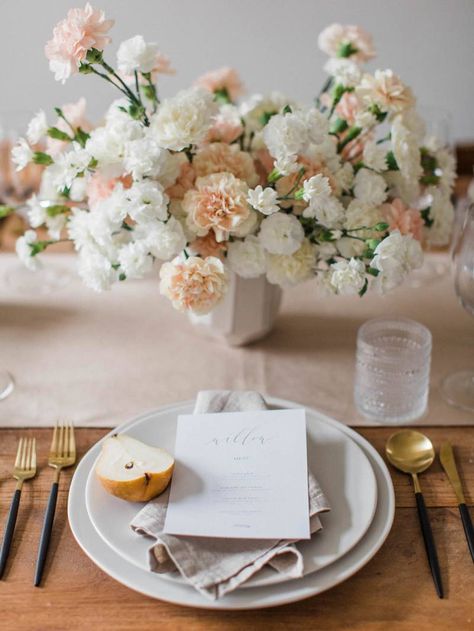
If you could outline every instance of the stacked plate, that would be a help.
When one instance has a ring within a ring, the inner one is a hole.
[[[367,563],[379,549],[389,533],[394,518],[394,494],[390,475],[383,461],[374,448],[356,432],[310,408],[306,408],[309,466],[319,481],[331,504],[331,512],[320,516],[324,529],[308,541],[298,545],[304,556],[305,575],[300,579],[283,581],[274,570],[264,569],[239,589],[217,601],[209,601],[188,585],[177,574],[159,575],[151,573],[148,568],[148,550],[151,541],[132,532],[129,523],[142,506],[121,501],[107,494],[96,480],[93,469],[101,447],[100,441],[84,456],[76,470],[70,489],[68,511],[72,532],[85,553],[106,573],[121,583],[148,596],[187,606],[218,609],[246,609],[274,606],[297,601],[322,592],[344,581]],[[192,413],[193,403],[188,402],[165,407],[137,418],[116,429],[112,433],[124,432],[144,442],[158,445],[173,453],[177,416]],[[275,408],[303,407],[293,402],[270,398],[268,403]]]

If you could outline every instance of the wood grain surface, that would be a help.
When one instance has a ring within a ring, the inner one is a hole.
[[[474,565],[469,555],[453,492],[438,462],[420,477],[437,545],[446,593],[444,601],[436,597],[421,538],[410,480],[392,469],[397,508],[394,526],[385,544],[373,560],[352,578],[330,591],[298,603],[266,610],[243,612],[224,612],[197,610],[172,605],[142,596],[117,583],[102,572],[81,551],[70,532],[66,516],[67,493],[72,471],[65,471],[62,478],[50,554],[42,588],[33,588],[33,576],[40,530],[53,473],[45,466],[51,431],[32,429],[20,432],[38,438],[38,476],[24,487],[15,539],[6,573],[0,584],[0,627],[2,631],[85,630],[181,630],[199,631],[263,629],[268,630],[318,629],[324,631],[344,629],[367,631],[378,629],[425,631],[474,629]],[[423,428],[437,447],[448,438],[455,447],[459,470],[463,480],[468,504],[472,507],[474,500],[474,428]],[[10,473],[20,431],[1,429],[0,434],[0,523],[3,530],[14,485]],[[76,429],[79,456],[85,453],[107,430],[96,429]],[[358,428],[360,432],[381,452],[391,428]]]

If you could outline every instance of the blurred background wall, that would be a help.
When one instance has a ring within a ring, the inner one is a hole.
[[[150,41],[156,41],[164,53],[169,55],[177,72],[175,76],[162,78],[160,92],[164,96],[190,84],[197,75],[225,64],[238,69],[250,92],[276,89],[308,102],[318,90],[324,78],[322,67],[325,57],[317,48],[317,36],[321,29],[333,21],[359,24],[373,34],[378,56],[368,67],[391,68],[415,89],[420,105],[451,113],[451,141],[474,140],[474,0],[260,0],[94,0],[93,5],[104,9],[107,16],[116,20],[112,33],[113,42],[105,56],[112,61],[119,42],[140,32]],[[111,97],[111,90],[97,77],[75,76],[63,86],[55,81],[42,51],[55,23],[64,16],[69,8],[86,4],[77,0],[2,0],[0,4],[2,33],[0,40],[1,111],[18,109],[32,111],[76,100],[81,94],[88,98],[91,119],[97,121]]]

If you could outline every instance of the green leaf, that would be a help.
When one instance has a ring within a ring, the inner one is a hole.
[[[119,281],[125,281],[127,277],[126,278],[126,274],[122,272],[122,273],[119,274]]]
[[[29,244],[31,252],[31,256],[35,256],[45,250],[52,242],[50,241],[37,241]]]
[[[366,247],[367,245],[368,249],[373,250],[375,251],[376,247],[381,243],[381,239],[367,239],[366,243]]]
[[[389,151],[386,155],[386,159],[387,165],[389,170],[396,171],[400,170],[399,169],[398,164],[394,155],[392,151]]]
[[[375,277],[379,275],[379,270],[375,268],[371,267],[368,267],[367,269],[367,273]]]
[[[70,211],[70,208],[68,206],[61,204],[54,204],[56,205],[52,205],[45,208],[46,214],[50,217],[54,217],[65,213]]]
[[[271,118],[279,112],[276,111],[266,111],[260,115],[259,120],[259,121],[262,126],[266,126]]]
[[[429,228],[433,225],[434,221],[430,216],[431,207],[428,207],[420,211],[420,214],[424,222],[425,226]]]
[[[56,127],[50,127],[47,132],[47,135],[51,138],[63,141],[69,142],[73,140],[68,134],[61,130]]]
[[[74,139],[82,146],[80,147],[85,147],[85,145],[90,136],[87,132],[83,131],[80,127],[78,127],[75,132],[75,134]]]
[[[389,224],[385,222],[380,222],[373,226],[373,229],[378,232],[382,232],[388,230],[389,226]]]
[[[283,114],[292,113],[292,109],[290,105],[288,104],[283,108],[282,112]]]
[[[0,219],[6,218],[10,215],[15,212],[15,208],[7,205],[0,205]]]
[[[365,280],[364,284],[362,288],[359,292],[359,296],[361,297],[367,292],[368,286],[368,280],[366,277]]]
[[[330,129],[330,133],[333,134],[338,134],[344,131],[348,128],[348,124],[346,120],[339,118],[337,118],[331,125]]]
[[[33,162],[37,164],[45,165],[47,166],[53,164],[54,161],[50,155],[46,153],[38,151],[36,151],[33,155]]]
[[[284,176],[275,168],[269,173],[268,177],[267,175],[267,180],[269,183],[273,183],[280,179],[280,178]]]

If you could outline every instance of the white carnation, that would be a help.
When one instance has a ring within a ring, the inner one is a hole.
[[[372,112],[368,110],[360,109],[355,116],[354,125],[360,128],[365,131],[372,129],[378,122],[376,116]]]
[[[427,193],[431,200],[430,207],[429,216],[433,223],[426,231],[427,235],[427,239],[432,245],[441,246],[449,244],[452,235],[454,216],[454,208],[450,198],[450,193],[446,192],[439,188],[429,187]]]
[[[365,144],[363,151],[363,162],[365,166],[378,172],[387,170],[386,154],[386,150],[383,145],[378,144],[374,141],[370,141]]]
[[[266,261],[265,252],[258,238],[252,235],[248,235],[244,241],[236,241],[229,243],[227,251],[227,260],[231,270],[232,270],[240,276],[244,278],[255,278],[263,274],[266,268]]]
[[[20,171],[23,169],[32,161],[34,153],[27,141],[23,138],[19,138],[15,146],[11,149],[11,158],[13,162],[16,166],[16,170]]]
[[[197,144],[203,140],[209,129],[214,115],[217,111],[217,107],[213,100],[213,93],[200,88],[191,88],[180,92],[174,97],[162,102],[157,112],[153,117],[151,125],[152,132],[157,142],[163,147],[176,151],[180,151],[189,146]]]
[[[54,185],[59,192],[66,188],[70,188],[75,178],[86,170],[91,161],[91,156],[89,152],[81,147],[78,143],[74,143],[72,150],[61,154],[56,158],[55,167],[55,172]]]
[[[145,177],[155,177],[159,175],[163,164],[167,158],[168,152],[160,147],[158,143],[153,139],[148,137],[132,140],[127,143],[125,147],[124,158],[124,168],[126,172],[131,174],[134,179],[139,179]]]
[[[294,215],[289,215],[282,213],[276,213],[263,220],[260,229],[259,238],[264,248],[269,252],[273,254],[291,255],[300,247],[304,237],[304,231],[302,225]]]
[[[332,191],[329,181],[329,179],[321,174],[318,174],[304,181],[303,186],[303,199],[309,203],[315,203],[320,199],[324,200],[331,195]]]
[[[331,57],[326,63],[324,67],[325,72],[334,77],[337,83],[342,85],[345,87],[355,87],[360,81],[362,76],[362,72],[359,65],[347,58]]]
[[[296,113],[301,116],[305,123],[306,127],[306,133],[307,135],[306,142],[309,143],[321,144],[324,140],[329,131],[329,119],[317,109],[312,107]]]
[[[391,140],[393,153],[403,178],[409,181],[418,181],[424,171],[421,164],[420,150],[416,136],[404,125],[402,116],[396,116],[393,121],[391,131]]]
[[[354,176],[354,172],[352,164],[349,162],[345,162],[342,167],[337,170],[334,175],[334,178],[339,189],[343,191],[348,191],[352,187]]]
[[[252,95],[248,100],[243,102],[240,106],[240,113],[245,122],[245,127],[247,131],[255,133],[264,126],[263,122],[268,115],[273,115],[278,113],[287,105],[292,105],[292,102],[284,95],[278,92],[273,92],[267,96],[263,96],[259,94]]]
[[[158,50],[157,44],[153,43],[147,43],[140,34],[121,43],[117,52],[117,61],[119,71],[125,75],[132,75],[136,71],[143,73],[150,73],[155,67]]]
[[[135,231],[137,240],[140,239],[145,243],[148,250],[152,255],[161,260],[169,260],[182,251],[186,246],[186,240],[181,223],[173,217],[170,217],[166,223],[156,220],[138,225]]]
[[[409,235],[403,235],[398,231],[394,231],[378,245],[374,252],[374,256],[370,264],[372,268],[377,269],[379,273],[374,282],[377,289],[383,293],[392,289],[402,283],[406,276],[409,272],[420,267],[423,261],[423,253],[420,243]]]
[[[344,295],[354,295],[359,293],[363,288],[366,281],[365,266],[363,262],[358,259],[352,258],[348,261],[343,259],[331,265],[328,274],[328,280],[336,293]]]
[[[28,219],[30,224],[33,228],[37,228],[45,224],[47,219],[47,216],[45,204],[38,198],[36,194],[34,194],[27,200],[26,204],[28,208],[27,213]]]
[[[162,187],[158,182],[149,180],[134,182],[131,188],[125,191],[125,196],[129,203],[127,207],[128,213],[133,220],[137,222],[142,222],[156,219],[164,221],[168,215],[167,207],[169,200],[168,196],[164,192]]]
[[[109,118],[105,126],[97,128],[91,132],[90,137],[87,141],[86,145],[86,149],[98,162],[101,168],[107,167],[110,177],[122,175],[123,171],[123,160],[126,148],[129,142],[143,137],[144,133],[143,127],[138,121],[134,120],[127,114]]]
[[[376,206],[381,204],[387,199],[387,184],[382,176],[362,167],[358,172],[354,179],[354,184],[353,188],[356,198],[362,202]]]
[[[283,159],[291,156],[295,156],[302,151],[307,142],[307,126],[302,116],[299,114],[289,112],[284,114],[274,115],[265,127],[263,133],[264,139],[270,153],[275,159]]]
[[[31,245],[36,242],[37,235],[35,231],[31,230],[27,230],[22,237],[18,238],[16,242],[16,252],[20,260],[26,267],[32,271],[36,271],[40,266],[40,262],[37,258],[37,256],[32,256],[32,252]]]
[[[250,205],[256,210],[265,215],[269,215],[273,213],[278,212],[280,208],[277,202],[278,194],[275,190],[270,187],[263,189],[261,185],[259,185],[254,189],[249,189],[247,200]]]
[[[29,142],[34,145],[40,142],[40,141],[47,133],[48,129],[48,125],[45,113],[43,110],[40,110],[31,120],[28,125],[26,135]]]
[[[139,241],[129,243],[123,246],[119,249],[117,258],[120,265],[120,268],[127,278],[142,278],[143,276],[151,271],[153,263],[152,259],[149,255],[145,242]]]
[[[267,254],[267,259],[266,263],[267,271],[267,278],[270,283],[277,284],[283,287],[292,286],[314,277],[314,270],[316,262],[316,249],[314,245],[310,243],[308,239],[304,239],[301,245],[297,251],[290,255]]]
[[[307,218],[314,218],[322,225],[330,229],[335,229],[340,227],[345,215],[345,210],[341,202],[334,195],[314,198],[312,202],[303,212],[303,216]]]
[[[117,274],[112,265],[111,260],[98,250],[92,247],[82,248],[79,253],[78,260],[78,271],[79,275],[85,284],[87,286],[95,291],[100,292],[109,289],[111,285],[117,278]]]

